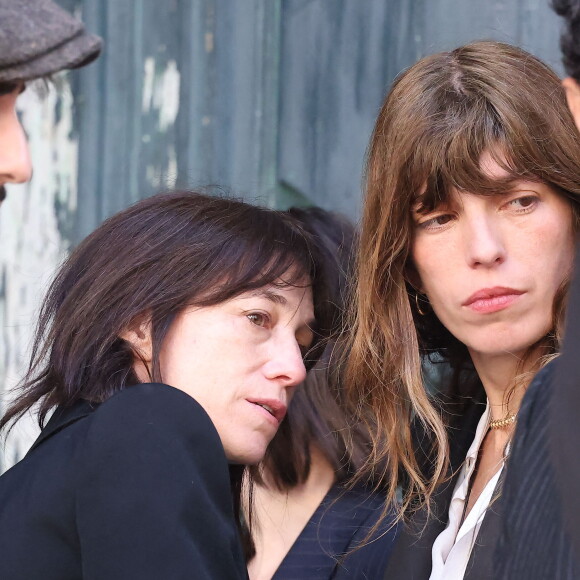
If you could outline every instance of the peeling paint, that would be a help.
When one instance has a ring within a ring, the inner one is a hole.
[[[165,188],[171,189],[175,187],[176,180],[177,178],[178,168],[176,151],[174,146],[170,145],[168,148],[168,159],[167,168],[165,174]]]
[[[157,167],[151,165],[147,165],[145,173],[148,183],[155,189],[159,189],[161,184],[161,173]]]
[[[153,90],[155,78],[155,61],[152,57],[145,58],[144,67],[144,73],[142,97],[142,112],[146,114],[151,110],[153,95]]]
[[[161,77],[160,82],[156,84],[154,95],[154,105],[159,111],[159,130],[163,132],[175,123],[179,111],[180,81],[180,74],[177,68],[176,61],[170,60],[166,68]]]
[[[165,67],[162,71],[158,71],[156,63],[152,57],[145,58],[144,67],[143,92],[142,99],[142,112],[145,114],[150,114],[152,110],[156,111],[158,116],[157,122],[159,131],[166,132],[168,128],[173,127],[179,111],[180,85],[180,74],[175,60],[168,61]]]
[[[0,271],[2,282],[0,297],[0,381],[3,406],[9,398],[8,391],[22,378],[29,355],[29,348],[41,299],[56,269],[69,250],[72,224],[77,205],[77,167],[78,143],[73,131],[73,111],[70,87],[65,77],[58,90],[51,86],[43,97],[33,90],[28,90],[19,98],[18,107],[29,141],[34,174],[31,184],[7,186],[8,196],[0,211]],[[8,467],[23,455],[38,433],[31,416],[22,420],[7,441],[4,461],[0,461],[0,469]]]

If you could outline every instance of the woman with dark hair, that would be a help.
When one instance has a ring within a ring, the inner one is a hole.
[[[403,492],[399,516],[410,518],[410,525],[401,535],[387,569],[388,579],[430,579],[492,578],[491,561],[501,507],[501,481],[520,402],[532,376],[558,354],[562,318],[578,227],[580,192],[580,140],[558,77],[542,62],[521,49],[497,42],[478,42],[422,59],[396,80],[379,114],[368,152],[365,201],[358,266],[358,280],[346,380],[351,397],[375,412],[368,425],[373,437],[372,463],[390,485],[388,499],[394,501],[399,484]],[[424,372],[434,366],[442,369],[441,391],[431,395],[424,387]]]
[[[44,430],[25,458],[0,478],[0,577],[13,579],[116,578],[242,578],[247,575],[238,534],[243,465],[260,461],[283,419],[295,388],[305,377],[305,356],[311,365],[316,359],[319,333],[329,331],[333,312],[323,296],[324,269],[306,232],[288,215],[236,201],[187,192],[156,196],[142,201],[106,221],[73,252],[54,280],[42,308],[29,371],[22,384],[20,394],[0,422],[1,429],[34,407]]]
[[[334,579],[379,578],[384,570],[394,543],[396,529],[391,518],[387,518],[375,529],[385,506],[385,493],[373,491],[371,486],[359,485],[350,488],[344,484],[362,466],[367,455],[370,439],[366,430],[345,407],[341,389],[333,372],[338,356],[331,341],[319,361],[309,373],[292,400],[286,419],[270,445],[264,461],[257,469],[253,500],[253,526],[256,554],[248,563],[250,580]],[[337,214],[315,207],[307,209],[293,208],[289,211],[315,239],[327,266],[328,295],[339,312],[343,313],[351,280],[353,254],[355,247],[355,229],[349,221]]]

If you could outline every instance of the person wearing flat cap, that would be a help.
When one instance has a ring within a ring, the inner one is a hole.
[[[8,183],[23,183],[30,179],[32,170],[26,137],[16,112],[16,102],[27,81],[47,77],[59,71],[83,66],[94,60],[100,53],[102,42],[100,38],[86,32],[83,24],[51,0],[0,0],[0,202],[7,196],[4,186]]]

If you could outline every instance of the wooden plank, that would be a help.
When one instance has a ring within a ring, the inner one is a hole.
[[[281,66],[282,80],[279,153],[280,179],[318,205],[356,215],[360,206],[361,168],[368,139],[379,107],[394,77],[422,56],[482,38],[498,39],[518,44],[545,59],[560,71],[558,45],[559,21],[545,0],[470,2],[463,0],[403,0],[359,2],[355,0],[288,0],[284,3]]]
[[[34,173],[31,184],[7,186],[8,196],[0,211],[0,378],[3,409],[10,398],[9,391],[23,376],[29,357],[28,349],[36,321],[36,317],[40,301],[54,272],[70,248],[70,238],[77,207],[77,139],[73,127],[73,100],[67,77],[61,79],[59,92],[53,86],[44,97],[31,88],[20,97],[18,107],[29,141]],[[21,458],[37,434],[35,424],[31,417],[26,417],[18,426],[7,441],[5,455],[0,452],[0,471]]]
[[[386,2],[355,2],[343,0],[296,2],[290,1],[284,3],[281,71],[281,94],[279,158],[280,179],[319,205],[352,213],[359,206],[361,168],[368,137],[387,83],[385,76],[385,42],[384,31],[387,30],[389,9]]]
[[[558,43],[560,22],[545,0],[493,0],[484,3],[461,0],[293,0],[167,0],[161,3],[138,0],[58,0],[65,8],[82,16],[88,28],[106,38],[103,56],[90,67],[66,75],[64,92],[41,101],[28,94],[22,102],[22,116],[33,146],[35,174],[31,185],[16,187],[0,213],[0,391],[14,384],[22,374],[41,289],[63,255],[107,216],[134,201],[170,186],[222,185],[253,200],[278,207],[311,202],[356,216],[361,208],[360,182],[365,149],[378,109],[395,75],[425,54],[482,37],[496,38],[522,45],[561,70]],[[30,436],[24,435],[9,447],[10,463],[22,453]]]

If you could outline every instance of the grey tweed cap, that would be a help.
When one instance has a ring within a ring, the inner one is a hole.
[[[86,32],[83,24],[51,0],[0,0],[0,82],[26,81],[46,76],[61,70],[83,66],[96,58],[101,50],[102,42],[100,38]]]

